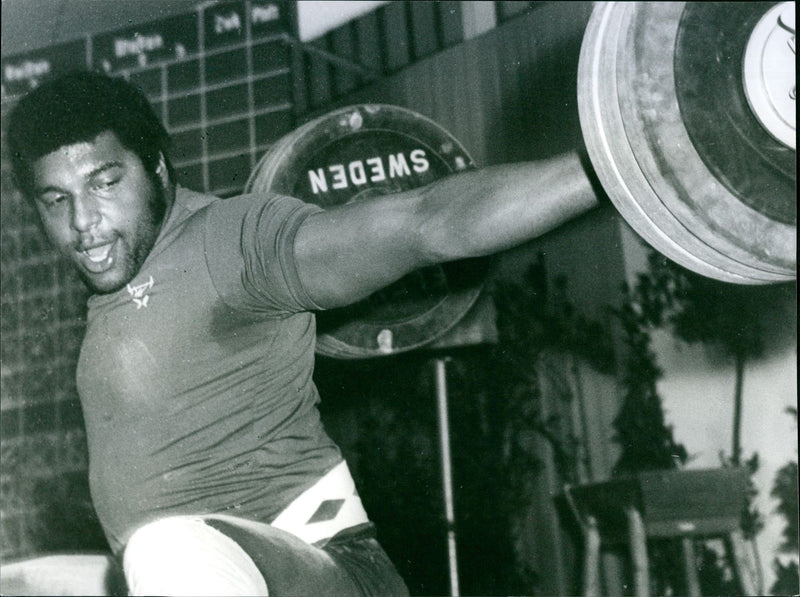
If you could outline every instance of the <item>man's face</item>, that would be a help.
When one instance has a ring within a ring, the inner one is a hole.
[[[124,147],[113,132],[103,132],[90,142],[80,142],[63,147],[37,160],[33,166],[34,198],[46,234],[61,254],[74,263],[79,273],[91,290],[96,293],[111,293],[125,286],[138,272],[154,244],[163,220],[167,199],[165,178],[148,174],[138,156]],[[159,171],[165,167],[162,160]]]

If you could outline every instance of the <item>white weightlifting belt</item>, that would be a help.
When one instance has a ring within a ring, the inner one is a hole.
[[[271,526],[291,533],[309,544],[313,544],[329,539],[342,530],[369,522],[346,462],[342,461],[296,498],[272,521]]]

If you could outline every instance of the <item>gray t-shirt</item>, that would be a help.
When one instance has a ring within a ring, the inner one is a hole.
[[[247,195],[224,200],[178,188],[174,207],[145,263],[129,286],[109,295],[93,296],[89,301],[88,324],[78,364],[77,382],[86,424],[90,458],[90,485],[94,505],[113,550],[119,553],[134,530],[148,521],[170,515],[223,513],[268,523],[289,503],[342,459],[339,449],[324,432],[316,405],[320,398],[312,380],[315,336],[314,304],[302,288],[294,263],[293,242],[301,221],[320,208],[288,197]]]

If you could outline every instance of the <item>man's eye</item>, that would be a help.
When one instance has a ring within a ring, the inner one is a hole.
[[[48,207],[55,206],[64,202],[68,198],[64,195],[46,195],[41,197],[41,201]]]
[[[109,188],[115,185],[119,180],[118,178],[112,178],[108,179],[104,179],[98,180],[95,184],[95,188],[100,190]]]

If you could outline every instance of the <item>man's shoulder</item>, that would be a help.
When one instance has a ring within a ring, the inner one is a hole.
[[[224,198],[208,193],[200,192],[178,186],[175,193],[175,205],[177,209],[173,219],[175,224],[183,222],[207,220],[210,216],[211,220],[228,219],[239,219],[253,208],[260,209],[275,203],[280,204],[282,200],[297,201],[290,198],[271,193],[250,194],[246,193]]]
[[[185,212],[194,213],[210,206],[223,209],[227,206],[231,208],[246,206],[263,205],[263,206],[288,204],[298,206],[306,203],[301,200],[274,192],[244,193],[226,198],[222,198],[212,194],[195,191],[178,185],[175,195],[175,201]]]
[[[322,210],[319,206],[293,197],[274,192],[258,192],[238,195],[223,199],[197,193],[187,195],[195,207],[188,209],[203,210],[209,214],[209,219],[218,223],[222,220],[246,218],[256,220],[278,222],[293,218],[300,214],[311,213]]]
[[[209,194],[191,190],[184,187],[178,186],[175,192],[175,203],[185,211],[191,213],[196,212],[218,201],[222,201],[219,197]]]

